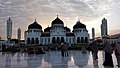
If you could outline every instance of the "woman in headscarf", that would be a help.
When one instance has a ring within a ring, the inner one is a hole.
[[[120,67],[120,42],[117,42],[115,49],[114,47],[115,52],[116,60],[117,58],[118,67]]]
[[[105,42],[104,46],[105,56],[105,60],[103,64],[105,66],[107,66],[114,67],[113,62],[112,56],[113,50],[112,46],[107,42]]]

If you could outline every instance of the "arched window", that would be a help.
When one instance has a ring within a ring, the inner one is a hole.
[[[37,44],[39,44],[39,39],[37,37],[35,40],[36,45]]]
[[[85,37],[85,43],[88,43],[88,39],[89,38]]]
[[[85,38],[81,37],[81,43],[84,43],[84,39]]]
[[[33,37],[31,41],[32,43],[33,45],[34,43],[34,39]]]
[[[64,37],[61,37],[61,42],[64,42]]]
[[[30,44],[30,38],[27,38],[27,44]]]
[[[77,43],[80,43],[80,37],[77,37]]]
[[[55,43],[55,37],[52,38],[52,43]]]

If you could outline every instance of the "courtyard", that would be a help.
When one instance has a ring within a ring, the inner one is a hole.
[[[0,52],[0,68],[105,68],[102,64],[104,60],[104,53],[103,51],[99,51],[98,54],[98,60],[93,60],[93,58],[91,52],[87,51],[86,53],[82,53],[82,51],[80,50],[72,50],[70,51],[69,52],[69,56],[67,57],[63,57],[61,56],[61,52],[59,51],[47,51],[46,54],[38,54],[40,55],[32,54],[28,55],[27,53],[18,53],[20,52],[14,53],[4,52]],[[117,63],[115,55],[114,54],[112,55],[114,64],[114,68],[118,68],[117,65]],[[108,68],[110,67],[105,67]]]

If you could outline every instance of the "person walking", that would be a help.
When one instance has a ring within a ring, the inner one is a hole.
[[[117,58],[118,67],[120,67],[120,42],[117,42],[115,49],[114,47],[115,52],[116,60]]]
[[[64,57],[64,43],[61,43],[61,56]]]
[[[98,45],[97,47],[96,42],[91,42],[93,43],[89,45],[91,46],[89,46],[92,51],[92,53],[94,60],[97,60],[98,58]]]
[[[98,46],[96,42],[92,45],[94,45],[93,49],[94,47],[94,54],[93,52],[94,56],[94,59],[97,60],[98,58]]]
[[[104,66],[107,66],[114,67],[113,62],[112,56],[113,50],[112,46],[107,42],[105,42],[104,47],[105,57],[105,61],[103,63]]]

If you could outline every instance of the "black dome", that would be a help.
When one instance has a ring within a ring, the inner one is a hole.
[[[65,30],[69,32],[71,31],[68,27],[64,27]]]
[[[48,27],[44,29],[44,32],[50,32],[51,27]]]
[[[73,29],[82,28],[86,28],[86,25],[82,24],[80,21],[76,21],[78,22],[73,26]]]
[[[35,20],[35,22],[29,25],[28,28],[29,29],[42,29],[41,25],[39,25]]]
[[[56,19],[52,21],[52,25],[57,24],[62,24],[63,26],[63,21],[61,20],[57,17]]]

